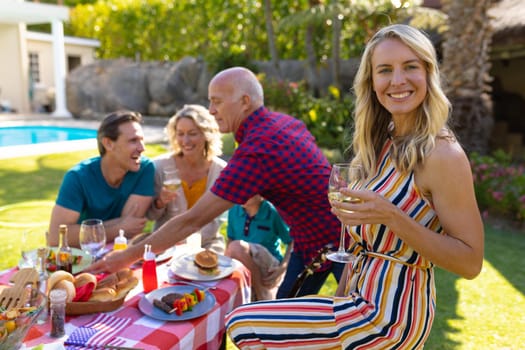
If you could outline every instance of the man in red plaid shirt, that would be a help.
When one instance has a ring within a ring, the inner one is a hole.
[[[298,275],[312,260],[320,249],[329,244],[338,249],[340,222],[331,212],[327,192],[331,167],[303,122],[284,114],[270,111],[264,107],[263,89],[253,72],[241,67],[233,67],[218,73],[210,82],[208,92],[210,113],[214,116],[222,133],[234,132],[238,147],[212,188],[204,194],[194,206],[184,213],[173,218],[151,235],[143,244],[151,244],[154,252],[161,252],[189,235],[235,204],[242,204],[257,193],[274,204],[285,221],[290,227],[290,234],[293,240],[293,250],[284,279],[279,288],[277,298],[287,297]],[[339,280],[344,264],[326,262],[322,267],[307,279],[297,295],[316,294],[331,272]],[[114,270],[115,266],[124,267],[141,257],[140,247],[132,247],[121,253],[111,254],[91,268],[95,271]]]

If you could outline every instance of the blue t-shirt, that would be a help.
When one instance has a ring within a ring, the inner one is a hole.
[[[57,197],[56,204],[66,208],[80,213],[79,223],[83,220],[89,218],[97,218],[104,221],[120,217],[123,208],[130,195],[154,196],[154,176],[155,170],[153,162],[144,156],[141,157],[141,163],[139,171],[135,172],[127,172],[120,186],[116,188],[109,186],[102,174],[101,167],[101,157],[97,156],[83,161],[71,168],[65,175]]]
[[[281,241],[286,244],[291,244],[291,239],[289,232],[289,228],[283,220],[273,205],[268,200],[263,200],[259,209],[255,216],[252,220],[249,227],[248,235],[245,235],[244,230],[247,214],[244,208],[240,205],[236,205],[229,209],[228,214],[227,236],[231,240],[243,240],[252,243],[257,243],[263,246],[274,256],[281,262],[283,258],[280,249],[280,245]]]

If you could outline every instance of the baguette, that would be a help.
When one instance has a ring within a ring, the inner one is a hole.
[[[116,272],[117,277],[119,281],[128,279],[129,278],[133,276],[133,272],[131,269],[127,268],[128,269],[123,269]]]
[[[118,277],[116,273],[113,273],[108,275],[98,282],[97,287],[98,288],[112,287],[116,285],[118,282]]]
[[[115,299],[117,294],[114,288],[105,287],[103,288],[94,289],[88,301],[93,302],[93,301],[98,302],[106,302],[111,301]]]
[[[131,276],[131,277],[124,281],[120,282],[117,286],[117,292],[116,299],[120,299],[126,296],[128,292],[134,288],[138,283],[138,278]]]

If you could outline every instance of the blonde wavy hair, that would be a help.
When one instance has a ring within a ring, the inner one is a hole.
[[[218,156],[222,155],[222,139],[217,122],[213,116],[209,113],[208,109],[200,105],[194,104],[187,104],[182,107],[175,115],[170,118],[166,126],[165,131],[168,137],[170,145],[175,154],[182,154],[182,151],[177,142],[176,137],[176,131],[177,123],[180,119],[185,118],[191,119],[203,133],[205,137],[205,156],[207,160],[211,160],[214,156]]]
[[[433,148],[438,137],[455,138],[448,124],[451,106],[440,85],[440,74],[435,50],[431,42],[425,34],[419,30],[410,26],[401,24],[395,24],[383,28],[376,33],[367,44],[361,59],[360,65],[354,81],[353,88],[356,96],[354,116],[355,121],[352,145],[354,157],[352,162],[362,165],[364,176],[369,176],[375,172],[379,154],[386,141],[390,136],[391,114],[379,102],[373,90],[371,59],[374,51],[378,44],[387,39],[397,39],[408,47],[423,61],[427,75],[427,94],[422,104],[416,110],[416,123],[411,133],[393,140],[392,158],[398,170],[402,172],[409,172],[414,170],[423,163]]]

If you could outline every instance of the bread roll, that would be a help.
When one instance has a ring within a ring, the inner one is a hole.
[[[76,276],[74,282],[74,286],[77,288],[81,287],[89,283],[93,283],[94,284],[94,288],[92,289],[95,289],[97,285],[97,280],[95,275],[85,272],[87,273],[82,273]]]
[[[72,281],[66,279],[62,279],[55,284],[52,289],[54,290],[57,289],[61,289],[66,291],[67,295],[66,302],[72,302],[76,295],[76,290],[74,285]]]
[[[214,252],[208,249],[205,249],[205,250],[198,253],[194,256],[194,261],[197,266],[204,269],[215,269],[218,265],[218,255]]]
[[[104,302],[111,301],[115,299],[117,294],[114,288],[105,287],[104,288],[100,288],[93,290],[92,294],[88,301]]]
[[[119,299],[125,297],[127,293],[137,285],[139,281],[137,277],[132,276],[126,280],[122,281],[121,280],[117,286],[117,294],[115,299]]]
[[[123,289],[124,288],[128,285],[129,279],[122,279],[124,280],[120,280],[115,286],[115,289],[118,291]]]
[[[111,273],[113,274],[108,275],[98,282],[97,287],[98,288],[104,288],[111,287],[115,286],[118,282],[118,277],[116,273]]]
[[[123,269],[116,272],[117,276],[119,281],[126,280],[132,276],[133,276],[133,272],[132,270],[128,268],[129,269]]]
[[[66,271],[60,270],[58,270],[51,274],[47,282],[47,286],[48,292],[53,289],[58,282],[64,280],[68,281],[72,283],[72,285],[75,280],[75,277],[70,273]]]

